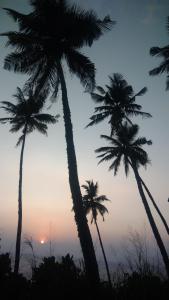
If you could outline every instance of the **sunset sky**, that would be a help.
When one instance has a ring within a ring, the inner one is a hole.
[[[149,55],[149,49],[153,46],[164,46],[168,44],[166,21],[169,14],[169,0],[76,0],[75,2],[85,9],[94,9],[101,19],[107,14],[118,23],[90,48],[84,48],[83,52],[95,63],[97,70],[96,79],[97,85],[104,86],[109,83],[108,75],[120,72],[137,93],[144,86],[148,86],[148,92],[143,96],[137,98],[137,102],[141,104],[144,111],[151,113],[153,118],[143,120],[139,117],[134,121],[140,125],[140,135],[145,136],[153,141],[153,145],[147,148],[151,163],[146,170],[140,168],[140,173],[150,189],[165,216],[169,221],[169,204],[167,200],[169,196],[169,140],[168,136],[169,120],[169,93],[165,89],[166,75],[150,77],[148,71],[160,64],[160,59],[154,58]],[[62,116],[61,92],[57,101],[48,112],[49,101],[46,106],[46,112],[53,114],[60,114],[59,122],[54,125],[49,126],[48,137],[35,132],[27,137],[24,159],[23,194],[23,236],[30,235],[35,242],[46,241],[46,254],[47,254],[50,236],[52,241],[54,253],[58,255],[69,252],[81,257],[81,252],[72,210],[72,202],[69,188],[66,149]],[[75,146],[77,157],[79,178],[81,186],[87,180],[92,179],[99,182],[99,193],[107,196],[112,202],[106,203],[109,213],[105,218],[105,222],[100,218],[98,219],[101,232],[109,257],[113,256],[112,251],[122,243],[131,231],[135,230],[150,233],[149,226],[132,171],[126,179],[122,166],[116,177],[108,169],[109,164],[103,164],[99,165],[94,150],[99,147],[104,145],[104,141],[100,139],[100,134],[109,134],[109,127],[107,122],[85,129],[94,110],[95,104],[89,94],[85,93],[78,79],[70,75],[65,66],[65,73],[73,125]],[[0,125],[0,132],[1,139],[0,148],[0,197],[1,201],[0,210],[0,234],[2,238],[2,250],[13,251],[16,231],[17,211],[18,175],[19,167],[20,147],[15,147],[19,135],[9,133],[9,125]],[[3,70],[3,61],[6,55],[12,50],[5,47],[6,38],[0,37],[0,101],[13,101],[12,96],[15,92],[17,86],[22,87],[27,77]],[[29,11],[30,7],[27,0],[0,0],[0,7],[12,8],[25,13]],[[16,24],[1,8],[0,13],[0,32],[8,31],[17,29]],[[91,228],[95,246],[99,248],[98,239],[93,224]],[[158,222],[162,235],[166,237],[160,222]],[[0,117],[6,116],[0,109]],[[158,219],[153,209],[154,216]]]

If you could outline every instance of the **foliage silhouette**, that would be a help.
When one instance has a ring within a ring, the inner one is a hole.
[[[10,254],[8,253],[2,254],[4,253],[0,254],[0,280],[1,280],[5,277],[9,275],[11,272],[11,263]]]
[[[149,74],[155,76],[153,75],[158,75],[162,73],[169,73],[169,45],[162,47],[161,48],[156,46],[150,48],[150,55],[154,56],[161,57],[163,60],[159,66],[153,69],[149,72]],[[167,75],[166,86],[166,90],[168,90],[169,88],[169,75]],[[167,30],[169,34],[169,16],[167,19]]]
[[[0,118],[0,123],[9,123],[11,126],[10,132],[14,133],[22,130],[22,133],[17,142],[17,146],[21,144],[21,149],[19,171],[19,175],[18,198],[18,220],[16,240],[15,256],[15,260],[14,269],[15,274],[18,274],[19,269],[20,255],[21,242],[22,224],[22,188],[23,166],[23,160],[25,144],[26,136],[36,130],[43,134],[47,134],[47,124],[52,124],[56,123],[58,116],[55,117],[49,114],[45,114],[41,112],[43,105],[43,101],[42,101],[45,96],[40,94],[35,98],[32,88],[25,96],[21,89],[18,87],[15,95],[14,96],[16,104],[6,101],[1,101],[2,105],[1,107],[10,117]]]
[[[79,51],[83,46],[91,46],[103,33],[111,28],[113,23],[108,15],[101,21],[93,11],[85,11],[74,5],[71,6],[66,0],[31,0],[30,3],[33,7],[33,11],[26,15],[20,13],[11,9],[6,9],[7,13],[19,24],[19,32],[9,32],[2,34],[8,37],[7,45],[12,46],[15,50],[6,57],[4,65],[5,69],[21,72],[30,75],[28,83],[36,87],[36,93],[38,94],[40,90],[44,90],[48,92],[52,90],[54,98],[57,95],[59,86],[61,86],[62,94],[63,114],[67,147],[67,153],[69,177],[69,182],[72,196],[75,215],[75,220],[85,263],[86,271],[91,282],[99,282],[99,277],[98,268],[93,245],[85,214],[83,210],[82,197],[79,183],[75,150],[73,138],[73,132],[66,85],[63,68],[63,64],[66,62],[70,72],[78,77],[83,85],[88,90],[93,90],[95,83],[95,67],[91,60]]]
[[[91,122],[87,126],[91,126],[99,123],[108,117],[109,119],[108,123],[109,123],[111,127],[111,135],[113,135],[119,128],[124,121],[126,121],[132,125],[130,118],[134,116],[151,117],[151,114],[142,111],[142,106],[136,103],[136,97],[141,96],[145,94],[148,89],[145,87],[135,94],[133,89],[131,85],[128,85],[127,81],[123,77],[120,73],[116,73],[109,77],[110,85],[106,85],[106,90],[100,86],[96,88],[99,93],[91,93],[92,99],[97,103],[101,104],[101,106],[96,107],[94,115],[90,118]]]
[[[103,147],[97,149],[95,153],[103,153],[97,156],[102,159],[98,163],[105,161],[113,160],[108,170],[114,170],[114,175],[116,175],[118,171],[121,162],[123,158],[123,160],[126,176],[128,175],[130,165],[133,170],[137,184],[138,189],[146,212],[148,219],[159,249],[162,256],[168,277],[169,277],[169,262],[168,255],[157,227],[153,217],[146,198],[143,189],[141,179],[139,175],[138,169],[140,165],[145,166],[149,163],[148,155],[147,155],[146,151],[141,148],[145,145],[151,145],[152,142],[143,137],[136,138],[139,129],[138,125],[129,125],[128,126],[126,122],[116,133],[115,137],[111,137],[104,135],[100,136],[105,139],[109,142],[111,146]]]
[[[106,207],[101,202],[108,201],[110,200],[104,195],[98,195],[98,184],[97,182],[94,184],[93,180],[89,181],[90,180],[86,181],[87,184],[81,186],[85,189],[85,195],[83,195],[83,203],[85,210],[86,214],[87,214],[91,213],[92,217],[91,220],[91,224],[94,221],[98,235],[100,244],[102,251],[106,268],[107,275],[110,288],[112,288],[111,279],[109,268],[105,252],[101,236],[97,221],[97,217],[99,213],[102,217],[104,222],[104,215],[107,211],[108,214],[108,211]]]
[[[116,73],[112,75],[114,76],[109,76],[110,81],[110,85],[106,85],[106,90],[99,86],[96,88],[99,93],[90,93],[93,99],[96,103],[100,103],[103,105],[95,108],[95,114],[90,118],[91,122],[87,126],[91,126],[99,123],[108,117],[109,119],[108,123],[111,125],[111,135],[113,135],[120,127],[126,120],[130,124],[132,124],[131,117],[134,116],[151,117],[151,114],[142,111],[142,106],[135,102],[137,96],[141,96],[145,94],[148,89],[145,87],[135,94],[131,85],[128,85],[127,81],[123,77],[121,74]],[[144,187],[151,201],[163,223],[168,234],[169,234],[169,228],[167,222],[161,212],[155,201],[143,180],[141,179]]]

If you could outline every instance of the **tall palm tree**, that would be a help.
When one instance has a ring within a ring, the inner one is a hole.
[[[159,66],[153,69],[148,73],[151,75],[158,75],[162,73],[167,73],[166,88],[168,91],[169,87],[169,45],[167,45],[163,47],[156,47],[158,46],[152,47],[150,49],[150,55],[162,58],[162,61]],[[167,30],[169,34],[169,16],[167,19]]]
[[[94,115],[90,118],[91,122],[87,126],[91,126],[99,123],[107,118],[109,119],[108,123],[110,124],[111,128],[111,135],[113,135],[115,131],[119,128],[124,121],[126,121],[131,124],[132,123],[130,119],[133,116],[151,117],[150,114],[142,111],[142,106],[136,103],[136,97],[141,96],[145,94],[148,89],[145,87],[135,94],[133,89],[131,85],[128,85],[127,81],[123,77],[120,73],[116,73],[109,77],[110,85],[106,85],[106,90],[100,86],[96,88],[99,93],[91,93],[91,96],[94,101],[100,105],[96,107]]]
[[[100,136],[110,142],[110,146],[102,147],[96,150],[97,153],[103,153],[98,156],[102,159],[98,163],[105,161],[113,160],[108,170],[114,170],[114,175],[116,175],[118,171],[121,161],[123,160],[126,175],[127,177],[130,166],[133,170],[138,188],[145,210],[152,230],[155,238],[163,259],[166,269],[169,278],[169,262],[168,255],[153,217],[149,206],[143,190],[141,179],[139,174],[138,169],[140,165],[146,166],[149,161],[146,151],[141,148],[145,145],[151,145],[152,142],[143,137],[136,138],[139,129],[137,125],[129,125],[128,126],[126,122],[116,133],[115,137],[111,137],[104,135]]]
[[[6,57],[4,67],[6,69],[24,73],[30,75],[28,83],[36,86],[36,94],[41,90],[53,91],[53,95],[56,96],[59,85],[61,86],[63,110],[63,114],[67,147],[67,152],[69,179],[70,188],[72,196],[75,215],[75,220],[80,241],[86,269],[86,273],[90,281],[94,283],[99,282],[99,276],[97,263],[92,240],[87,221],[83,208],[82,197],[79,183],[75,150],[73,136],[72,122],[63,67],[66,62],[70,72],[78,77],[85,88],[89,90],[93,90],[95,83],[95,67],[88,57],[87,57],[79,51],[83,46],[91,46],[94,40],[97,40],[105,31],[110,29],[113,23],[107,15],[102,21],[97,16],[94,11],[85,11],[74,5],[70,5],[67,0],[29,0],[34,10],[30,13],[25,15],[10,9],[6,9],[8,13],[19,25],[19,32],[9,32],[2,34],[8,37],[8,45],[12,46],[15,50]]]
[[[84,195],[83,196],[83,203],[85,210],[86,214],[90,213],[92,214],[91,223],[94,221],[98,235],[100,244],[102,251],[105,263],[107,274],[109,284],[112,289],[110,273],[106,256],[101,237],[100,231],[98,226],[97,219],[98,214],[100,214],[102,217],[104,222],[104,215],[107,211],[108,214],[108,211],[106,207],[101,202],[108,201],[110,200],[104,195],[102,195],[98,196],[98,184],[96,181],[95,185],[92,179],[91,181],[86,181],[87,184],[81,186],[85,189],[86,194]]]
[[[90,93],[94,101],[101,104],[101,106],[96,107],[94,115],[90,118],[91,122],[87,126],[91,126],[101,122],[102,121],[107,118],[109,118],[108,122],[111,127],[111,136],[115,133],[123,123],[127,121],[130,124],[132,124],[131,117],[134,116],[151,117],[151,114],[142,111],[142,106],[136,103],[136,97],[141,96],[145,94],[148,89],[145,87],[135,94],[131,85],[128,85],[127,81],[123,77],[121,74],[116,73],[112,75],[114,76],[109,76],[110,81],[110,85],[106,85],[106,89],[104,89],[100,86],[97,87],[97,91],[100,93]],[[168,234],[169,234],[169,228],[167,222],[164,217],[147,187],[143,180],[142,183],[146,191],[160,218],[163,223]]]
[[[39,95],[35,100],[33,92],[30,88],[29,93],[26,97],[18,86],[15,96],[16,104],[11,103],[13,102],[3,101],[1,102],[2,104],[1,108],[9,115],[9,117],[1,118],[0,121],[2,123],[9,123],[11,126],[10,132],[14,133],[22,130],[22,133],[17,142],[17,146],[21,144],[20,162],[19,171],[18,201],[18,220],[16,240],[15,257],[14,271],[17,275],[19,270],[20,256],[21,241],[22,225],[22,188],[23,166],[23,158],[24,154],[25,142],[27,135],[33,131],[36,130],[43,134],[47,134],[47,124],[52,124],[56,123],[58,116],[55,117],[49,114],[41,113],[44,95]]]

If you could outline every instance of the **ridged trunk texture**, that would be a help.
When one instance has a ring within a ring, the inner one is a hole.
[[[16,242],[15,255],[14,272],[16,274],[18,274],[19,270],[20,256],[21,240],[22,226],[22,187],[23,165],[23,158],[25,143],[26,133],[27,129],[27,125],[25,125],[23,138],[20,157],[19,175],[19,179],[18,196],[18,222],[17,229]]]
[[[169,278],[169,260],[168,255],[157,227],[153,217],[150,209],[146,198],[142,187],[141,179],[138,172],[137,168],[134,162],[132,161],[131,163],[135,176],[137,184],[142,201],[148,218],[149,222],[153,232],[155,238],[161,254],[163,259],[163,260],[166,270],[168,278]]]
[[[62,93],[63,115],[65,127],[65,135],[67,147],[67,155],[68,165],[69,181],[72,198],[73,202],[73,206],[75,215],[75,220],[77,227],[78,235],[80,242],[85,264],[86,274],[90,284],[94,285],[98,284],[100,280],[97,262],[93,244],[85,212],[83,208],[82,197],[79,182],[78,176],[77,165],[75,150],[73,138],[73,132],[71,120],[71,115],[68,101],[66,85],[62,67],[60,63],[58,63],[58,71],[61,85]]]
[[[96,227],[99,239],[100,244],[102,251],[103,255],[106,268],[107,275],[110,288],[112,289],[112,285],[111,280],[109,268],[105,252],[102,241],[101,236],[98,225],[96,220],[94,220]]]

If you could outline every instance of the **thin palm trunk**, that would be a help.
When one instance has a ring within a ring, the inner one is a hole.
[[[101,236],[98,225],[96,219],[94,219],[98,235],[100,244],[102,251],[105,263],[107,274],[109,285],[112,290],[112,285],[111,280],[110,273],[107,260],[105,252],[102,241]]]
[[[142,187],[142,183],[136,166],[134,162],[132,161],[131,163],[135,176],[137,184],[142,201],[148,218],[149,222],[153,232],[155,238],[158,246],[161,253],[166,270],[168,278],[169,278],[169,260],[168,255],[157,227],[153,217],[149,206],[146,198]]]
[[[25,143],[26,134],[27,130],[27,125],[26,123],[23,133],[23,138],[20,157],[19,177],[18,198],[18,221],[17,230],[16,241],[15,256],[14,273],[17,274],[18,274],[19,270],[20,256],[21,240],[22,226],[22,184],[23,166],[23,158]]]
[[[160,217],[162,222],[163,222],[163,223],[168,234],[169,234],[169,228],[167,222],[161,212],[154,199],[151,193],[144,182],[140,176],[141,182],[147,193],[149,197],[152,202],[152,203]]]
[[[78,176],[77,165],[75,150],[73,138],[73,132],[71,120],[71,115],[68,101],[66,85],[62,67],[60,63],[58,63],[58,69],[61,86],[62,92],[63,115],[64,119],[65,129],[65,135],[67,147],[67,156],[68,164],[69,180],[70,188],[72,196],[75,215],[75,220],[77,227],[78,234],[80,241],[81,246],[85,264],[87,278],[88,278],[91,284],[96,284],[100,282],[97,262],[93,244],[88,224],[82,202],[82,197],[79,182]]]

